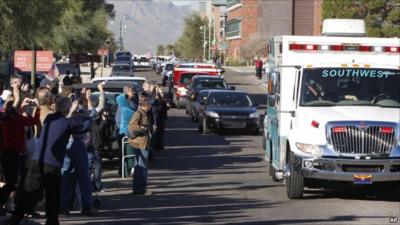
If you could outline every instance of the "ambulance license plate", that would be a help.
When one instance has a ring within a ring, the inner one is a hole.
[[[373,182],[372,178],[372,174],[354,174],[353,177],[353,183],[356,184],[372,184]]]

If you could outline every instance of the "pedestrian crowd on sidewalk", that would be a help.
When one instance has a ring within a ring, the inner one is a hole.
[[[101,179],[101,167],[102,161],[99,152],[109,145],[108,138],[113,135],[108,127],[114,124],[121,153],[122,148],[126,149],[125,154],[130,154],[135,156],[120,164],[119,172],[123,171],[133,177],[132,192],[136,195],[143,195],[147,194],[148,161],[154,159],[154,151],[160,151],[164,149],[164,135],[168,109],[163,90],[155,84],[144,83],[143,92],[138,93],[134,86],[126,85],[123,89],[123,93],[116,97],[118,107],[115,118],[111,118],[111,109],[106,107],[105,83],[99,83],[97,87],[99,94],[98,98],[93,97],[91,89],[82,88],[78,91],[71,86],[82,82],[79,76],[67,76],[60,86],[58,80],[46,78],[35,91],[16,74],[10,77],[10,87],[6,88],[6,83],[0,79],[0,157],[2,181],[0,188],[0,214],[4,215],[8,213],[12,216],[7,220],[7,224],[19,224],[26,215],[34,217],[40,216],[36,210],[42,201],[45,201],[44,207],[46,214],[46,225],[59,225],[59,214],[69,215],[70,211],[80,207],[82,215],[88,216],[95,215],[93,192],[98,192],[103,190]],[[127,140],[124,147],[123,140]]]

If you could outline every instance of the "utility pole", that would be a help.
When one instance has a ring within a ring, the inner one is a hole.
[[[123,41],[122,34],[123,24],[122,20],[123,20],[121,16],[120,25],[120,32],[119,37],[120,47],[120,51],[124,50],[123,49]]]
[[[206,61],[206,39],[205,41],[206,37],[206,26],[204,25],[205,26],[200,26],[200,30],[204,31],[203,32],[203,61]]]
[[[208,19],[208,37],[209,35],[208,40],[208,61],[212,60],[211,59],[211,21],[212,20]]]
[[[32,49],[32,62],[31,79],[31,84],[32,90],[35,90],[36,86],[35,88],[35,83],[36,67],[36,51],[34,47]]]
[[[123,41],[123,39],[124,30],[127,28],[125,24],[124,23],[125,18],[126,20],[126,16],[122,16],[124,17],[121,17],[120,24],[120,32],[119,36],[120,48],[121,52],[124,48]]]

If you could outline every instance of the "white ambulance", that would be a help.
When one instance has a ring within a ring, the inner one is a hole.
[[[337,181],[358,184],[371,184],[377,182],[400,181],[400,46],[400,38],[373,38],[365,37],[365,26],[363,20],[340,20],[333,19],[324,21],[323,36],[279,36],[271,38],[269,43],[268,80],[268,105],[264,122],[265,155],[270,165],[270,173],[274,181],[286,180],[288,198],[303,198],[304,187],[319,187],[327,181]]]

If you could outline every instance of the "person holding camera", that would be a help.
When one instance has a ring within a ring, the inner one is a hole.
[[[15,102],[19,102],[19,94],[15,94],[16,97],[10,97],[6,103],[4,108],[5,112],[0,122],[0,126],[2,137],[1,161],[1,165],[4,175],[6,185],[0,188],[0,208],[4,205],[10,194],[12,192],[16,190],[16,186],[18,179],[18,171],[19,165],[18,163],[26,151],[26,145],[27,145],[24,133],[26,127],[33,126],[40,123],[37,102],[33,99],[25,98],[22,102],[20,108],[15,108]],[[32,117],[22,115],[23,110],[28,107],[32,107]]]
[[[132,189],[133,187],[133,194],[138,195],[142,195],[146,194],[147,179],[148,171],[148,159],[150,144],[150,129],[151,124],[148,115],[151,109],[151,106],[148,97],[144,97],[139,99],[139,109],[135,113],[131,119],[129,123],[128,130],[129,144],[134,148],[135,160],[136,161],[135,165]]]

